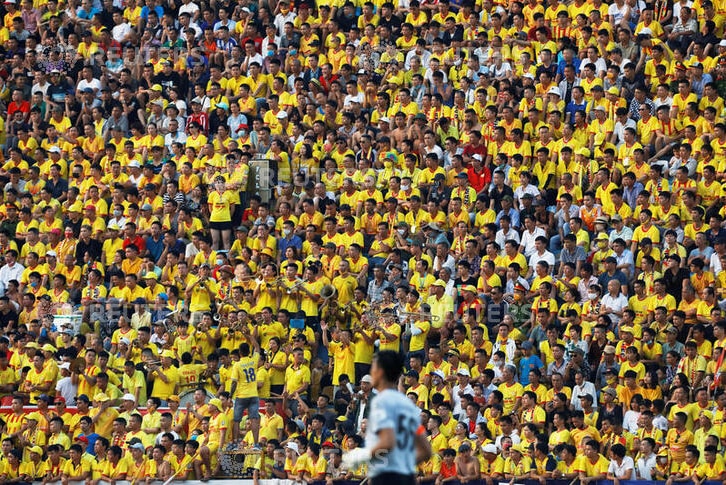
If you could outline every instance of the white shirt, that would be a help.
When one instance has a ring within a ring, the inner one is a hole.
[[[195,17],[195,13],[199,11],[200,10],[199,6],[195,3],[194,2],[190,2],[186,4],[183,4],[179,9],[178,14],[187,13],[188,13],[192,16],[191,17],[192,21]]]
[[[638,420],[640,416],[640,413],[632,410],[628,410],[625,414],[623,420],[623,428],[629,432],[635,434],[639,428],[638,424]]]
[[[363,93],[359,92],[355,95],[351,95],[349,94],[345,96],[344,101],[344,108],[348,109],[353,107],[353,103],[358,103],[356,104],[362,105],[364,101]]]
[[[469,383],[465,388],[461,389],[459,384],[458,384],[452,388],[451,395],[454,407],[453,406],[452,414],[456,416],[462,417],[463,410],[461,404],[461,398],[458,393],[463,390],[463,394],[469,394],[474,395],[474,390]]]
[[[112,29],[112,38],[118,42],[123,42],[127,35],[131,32],[131,28],[128,23],[124,22],[114,26]]]
[[[601,298],[601,305],[616,311],[621,311],[628,307],[628,299],[622,293],[615,297],[611,296],[609,292]],[[609,316],[613,324],[618,324],[622,318],[613,313],[610,313]]]
[[[95,94],[98,94],[102,88],[101,81],[93,77],[91,81],[87,81],[84,79],[78,82],[76,90],[80,93],[83,92],[84,89],[89,88],[93,89]]]
[[[540,227],[535,227],[534,231],[524,230],[521,237],[520,246],[524,247],[523,248],[524,254],[528,259],[535,251],[535,242],[536,238],[541,236],[546,237],[545,231]]]
[[[642,456],[638,459],[636,468],[637,472],[637,476],[639,479],[648,481],[652,480],[652,470],[656,465],[656,454],[651,452],[650,456],[646,457]]]
[[[15,280],[20,281],[23,272],[25,268],[22,264],[17,262],[11,267],[7,264],[0,268],[0,283],[2,294],[4,294],[8,284],[9,280]]]
[[[555,258],[554,254],[546,250],[541,255],[535,250],[530,256],[528,262],[529,267],[535,268],[539,261],[546,261],[549,266],[549,272],[552,273],[555,266]]]
[[[510,239],[515,240],[519,245],[520,241],[520,236],[517,231],[510,227],[510,230],[506,233],[501,229],[497,232],[495,237],[495,241],[499,246],[499,247],[503,249],[505,244],[506,240]]]
[[[591,395],[593,399],[593,403],[597,404],[598,403],[596,390],[594,384],[588,381],[584,381],[582,385],[575,385],[572,389],[572,393],[571,404],[575,410],[581,411],[582,409],[581,403],[579,397],[585,395]]]
[[[71,381],[71,377],[67,376],[59,379],[55,386],[55,390],[60,393],[60,395],[66,399],[66,404],[69,406],[75,406],[75,398],[77,394],[77,386],[73,385]]]
[[[608,470],[608,473],[612,474],[617,478],[624,478],[626,470],[634,470],[634,463],[632,458],[626,455],[622,460],[621,464],[619,466],[615,460],[611,460]],[[635,477],[631,475],[631,479],[634,479]]]

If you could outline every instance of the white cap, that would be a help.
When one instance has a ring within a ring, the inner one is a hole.
[[[724,39],[720,41],[719,46],[720,47],[726,47],[726,39]]]
[[[361,378],[361,383],[365,383],[372,384],[372,378],[368,373]]]
[[[57,146],[51,146],[49,150],[50,153],[61,153],[61,149]]]
[[[297,443],[292,441],[289,441],[286,446],[287,449],[291,449],[292,450],[297,454],[299,454],[299,448]]]
[[[468,369],[464,368],[461,368],[457,370],[457,375],[470,376],[470,373]]]
[[[379,122],[384,122],[390,124],[390,119],[386,117],[381,117],[380,119],[379,117]]]
[[[57,253],[55,251],[51,250],[46,252],[46,256],[57,257]]]
[[[638,35],[652,35],[652,30],[649,28],[645,27],[638,32]]]
[[[138,160],[131,160],[133,161],[129,162],[128,167],[135,168],[140,168],[141,166]]]
[[[604,106],[600,105],[599,105],[595,107],[595,111],[606,111],[606,108]]]
[[[282,110],[275,116],[279,119],[284,119],[288,117],[288,115],[286,111]]]
[[[62,369],[69,370],[70,370],[70,363],[68,362],[63,362],[58,365],[58,366],[59,369],[64,370]]]
[[[561,97],[561,93],[558,87],[553,87],[549,89],[547,94],[554,94]]]
[[[122,395],[122,400],[127,401],[136,401],[136,400],[135,396],[129,393]]]
[[[473,158],[480,161],[483,161],[483,159],[481,155],[479,154],[475,154],[471,157]]]
[[[490,453],[495,454],[499,453],[497,448],[494,444],[490,443],[483,446],[482,447],[482,451],[485,453]]]
[[[443,371],[436,369],[438,370],[436,370],[432,372],[431,373],[432,376],[437,376],[441,378],[441,379],[445,379],[445,375],[443,372]]]
[[[130,341],[128,338],[123,337],[119,339],[119,344],[124,344],[128,346],[131,342]]]
[[[534,75],[528,72],[523,75],[524,78],[535,79]]]

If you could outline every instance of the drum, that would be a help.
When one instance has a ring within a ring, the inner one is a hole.
[[[183,392],[179,395],[180,409],[185,409],[187,404],[194,404],[194,393],[197,389],[190,389]],[[207,402],[211,399],[215,398],[215,395],[206,390],[204,390],[206,396],[204,401]]]
[[[226,478],[245,479],[253,478],[254,467],[262,451],[251,449],[247,450],[229,449],[224,451],[220,450],[219,457],[219,463],[223,474]],[[229,448],[234,448],[234,444],[230,444]]]
[[[69,330],[75,335],[80,333],[80,330],[82,322],[82,315],[78,314],[72,314],[70,315],[54,315],[53,320],[53,324],[58,331],[61,332]]]

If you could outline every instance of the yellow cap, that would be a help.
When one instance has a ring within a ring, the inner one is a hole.
[[[76,202],[70,205],[67,210],[69,212],[76,212],[81,213],[83,210],[82,204],[80,201],[76,201]]]
[[[99,402],[105,402],[110,400],[110,399],[106,394],[102,393],[98,393],[94,395],[93,400]]]
[[[43,449],[39,446],[36,445],[36,446],[29,447],[28,450],[31,453],[36,453],[42,456],[43,454]]]
[[[222,405],[221,400],[217,398],[212,398],[208,403],[209,406],[212,407],[216,407],[220,412],[222,409]]]

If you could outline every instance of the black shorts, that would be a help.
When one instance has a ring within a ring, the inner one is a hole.
[[[232,230],[232,226],[233,226],[231,221],[226,221],[228,222],[210,222],[209,225],[210,229],[221,231],[230,230]]]
[[[369,484],[372,485],[415,485],[416,481],[414,475],[407,475],[395,473],[389,472],[391,473],[384,473],[376,476],[369,479]]]

